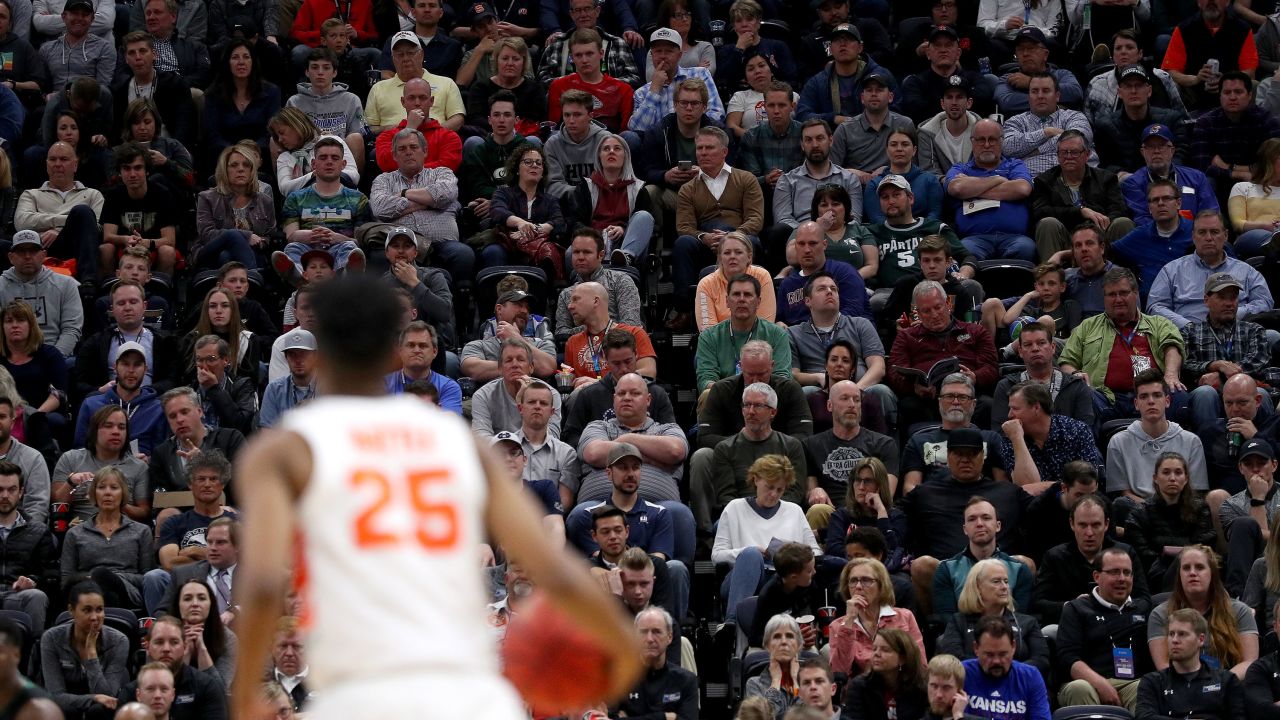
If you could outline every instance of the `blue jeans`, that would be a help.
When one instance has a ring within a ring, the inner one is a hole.
[[[715,251],[696,237],[689,235],[682,235],[677,238],[672,256],[672,276],[677,308],[685,312],[692,308],[694,294],[699,278],[699,273],[702,268],[715,263]],[[716,220],[711,220],[700,225],[699,230],[703,232],[718,231],[728,232],[736,229],[726,223]],[[750,239],[754,248],[755,257],[764,257],[759,239],[753,234]]]
[[[475,276],[476,257],[475,252],[471,247],[457,240],[434,239],[430,247],[431,265],[444,270],[449,273],[453,286],[465,285],[470,286]]]
[[[1262,254],[1262,247],[1269,242],[1274,232],[1266,229],[1254,229],[1246,232],[1237,237],[1233,245],[1236,256],[1242,260]]]
[[[1197,432],[1212,425],[1216,420],[1224,417],[1220,390],[1209,386],[1198,386],[1190,391],[1188,398],[1187,417],[1190,431]],[[1274,413],[1273,399],[1266,389],[1259,388],[1261,399],[1254,421],[1258,427]]]
[[[328,251],[334,258],[335,270],[340,270],[346,267],[348,259],[357,246],[354,241],[341,241],[327,246],[313,245],[300,242],[290,242],[283,249],[284,254],[291,259],[297,268],[299,275],[302,271],[301,259],[304,254],[313,249],[320,249]]]
[[[973,255],[975,260],[1000,259],[1013,259],[1024,260],[1035,263],[1036,259],[1036,249],[1034,241],[1025,235],[1008,233],[987,233],[973,235],[963,238],[962,243],[969,252]]]
[[[255,269],[257,265],[256,256],[249,242],[249,233],[241,230],[233,229],[221,230],[210,242],[204,245],[193,260],[192,265],[198,269],[216,269],[230,261],[236,261],[243,264],[249,269]]]
[[[1110,402],[1100,390],[1092,390],[1096,422],[1098,428],[1105,422],[1111,420],[1139,417],[1134,405],[1134,392],[1114,393],[1115,400]],[[1171,394],[1171,402],[1166,411],[1166,417],[1171,421],[1182,423],[1186,418],[1189,395],[1186,391],[1176,391]]]
[[[772,571],[766,570],[764,558],[759,549],[754,547],[747,547],[738,555],[731,570],[722,583],[721,592],[727,603],[725,618],[727,622],[736,622],[736,608],[741,601],[756,595],[766,580],[772,575]]]
[[[160,605],[172,582],[172,578],[169,572],[161,568],[154,568],[143,575],[142,586],[143,603],[148,615],[155,617],[158,611],[163,609]]]
[[[642,210],[633,214],[629,219],[625,227],[625,232],[621,242],[620,249],[633,258],[638,260],[647,257],[654,226],[654,217],[647,211]],[[565,265],[567,274],[573,274],[571,258],[572,247],[565,252]],[[606,243],[606,254],[618,249],[618,245]]]

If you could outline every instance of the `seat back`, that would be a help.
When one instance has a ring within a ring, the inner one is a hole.
[[[1104,705],[1083,705],[1062,707],[1053,713],[1052,720],[1133,720],[1133,715],[1124,707]]]
[[[549,298],[550,286],[545,272],[537,267],[521,265],[502,265],[484,268],[477,274],[474,284],[475,303],[482,322],[490,316],[492,308],[496,303],[498,285],[505,277],[518,276],[524,279],[528,285],[530,313],[546,315]]]
[[[981,284],[988,298],[1001,298],[1021,296],[1034,287],[1034,264],[1027,261],[1010,259],[986,260],[978,262],[978,270],[974,279]]]

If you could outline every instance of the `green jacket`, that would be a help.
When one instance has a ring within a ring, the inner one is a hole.
[[[785,328],[757,317],[755,328],[748,334],[735,336],[731,329],[731,319],[725,320],[705,330],[699,335],[696,353],[696,381],[700,392],[719,380],[739,374],[738,356],[743,345],[750,340],[764,340],[773,347],[774,376],[783,379],[790,379],[792,363],[789,337]]]
[[[1073,330],[1059,358],[1059,364],[1068,364],[1087,374],[1092,387],[1104,393],[1113,402],[1115,393],[1104,385],[1109,357],[1118,335],[1116,327],[1104,313],[1087,319]],[[1164,371],[1164,350],[1170,346],[1176,347],[1180,353],[1185,353],[1183,338],[1176,326],[1164,317],[1140,313],[1136,331],[1147,339],[1152,351],[1156,367]]]

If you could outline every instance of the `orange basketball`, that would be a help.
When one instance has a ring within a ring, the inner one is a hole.
[[[594,705],[605,699],[608,683],[608,657],[600,645],[568,616],[550,604],[541,593],[535,593],[520,608],[507,627],[501,650],[503,673],[537,715],[548,715],[577,710]]]

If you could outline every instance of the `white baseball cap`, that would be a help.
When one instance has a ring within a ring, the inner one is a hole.
[[[652,33],[650,37],[650,45],[660,41],[668,42],[673,44],[677,47],[682,47],[682,42],[681,37],[675,30],[668,28],[659,28]]]

